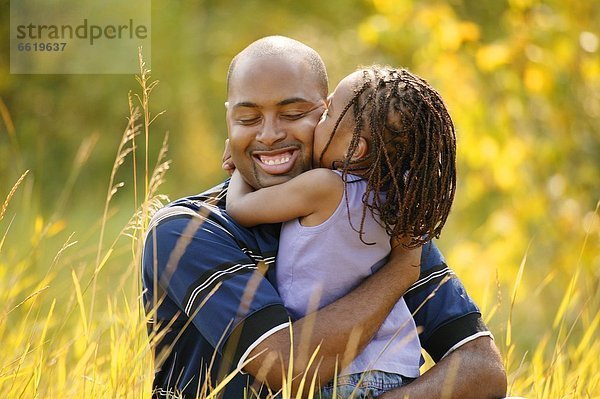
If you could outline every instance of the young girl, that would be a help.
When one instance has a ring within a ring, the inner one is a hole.
[[[353,73],[342,80],[328,100],[328,106],[315,130],[313,148],[313,169],[282,184],[253,191],[237,171],[233,174],[227,194],[227,212],[242,225],[249,226],[265,223],[283,222],[276,265],[277,284],[282,298],[292,317],[299,318],[310,312],[322,307],[344,295],[383,264],[394,245],[416,247],[439,235],[449,213],[456,186],[455,163],[455,135],[453,123],[439,94],[425,81],[404,69],[374,66]],[[419,375],[420,346],[414,321],[402,298],[393,309],[372,341],[337,377],[337,397],[373,397],[411,381]],[[415,265],[404,270],[408,286],[418,279],[419,267]],[[332,396],[334,388],[330,382],[321,392],[323,398]]]

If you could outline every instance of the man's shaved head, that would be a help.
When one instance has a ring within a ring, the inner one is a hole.
[[[238,63],[248,60],[271,57],[278,58],[284,58],[298,62],[303,62],[307,64],[308,70],[314,73],[322,98],[326,98],[328,93],[328,79],[324,62],[316,51],[310,47],[296,40],[281,36],[269,36],[260,39],[252,43],[233,58],[229,67],[227,78],[227,92],[229,93],[231,81]]]

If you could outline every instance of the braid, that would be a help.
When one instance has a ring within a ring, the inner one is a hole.
[[[409,247],[415,247],[439,236],[449,214],[456,190],[456,143],[454,126],[441,97],[426,81],[404,69],[395,69],[387,67],[374,66],[363,70],[363,84],[355,90],[355,94],[344,109],[334,128],[330,141],[345,114],[352,108],[355,125],[351,142],[345,159],[333,167],[342,170],[344,179],[350,173],[359,171],[367,183],[362,218],[358,230],[362,241],[364,221],[368,210],[377,216],[390,237],[398,238],[402,236],[410,237]],[[366,132],[369,142],[369,153],[366,159],[353,160],[352,155],[358,146],[359,140]]]

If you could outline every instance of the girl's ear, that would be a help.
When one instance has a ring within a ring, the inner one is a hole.
[[[358,145],[355,150],[353,154],[351,159],[354,160],[360,160],[364,158],[368,155],[369,151],[369,144],[365,137],[360,136],[359,139]]]

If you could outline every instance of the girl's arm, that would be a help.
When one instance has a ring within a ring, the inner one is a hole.
[[[324,221],[336,210],[343,193],[343,183],[341,178],[334,172],[328,169],[318,168],[303,173],[287,182],[255,191],[245,182],[237,170],[233,174],[228,188],[226,206],[227,213],[239,223],[247,227],[265,223],[277,223],[299,218],[304,218],[309,221],[307,225],[317,225]]]

